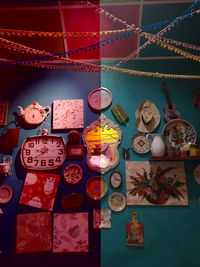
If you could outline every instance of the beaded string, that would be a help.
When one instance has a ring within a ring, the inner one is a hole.
[[[87,4],[85,5],[89,7],[93,7],[97,10],[95,11],[98,12],[113,20],[113,22],[115,22],[117,21],[121,23],[127,27],[128,28],[133,28],[135,27],[134,23],[133,25],[129,25],[125,20],[122,20],[100,8],[100,9],[95,6],[95,5],[88,1],[81,1],[82,4]],[[127,62],[130,59],[135,56],[139,54],[140,51],[148,46],[151,42],[149,39],[147,42],[146,42],[141,46],[126,57],[119,61],[115,66],[118,67],[122,64]],[[159,37],[161,36],[165,33],[173,28],[179,21],[183,20],[183,17],[178,17],[174,20],[167,26],[155,35]],[[196,4],[200,1],[198,0],[196,0],[188,10],[184,12],[184,16],[186,17],[188,15],[187,12],[192,11],[195,5]]]
[[[55,59],[59,60],[63,63],[70,63],[74,65],[80,65],[86,68],[98,68],[98,65],[96,65],[89,63],[84,63],[80,61],[76,60],[74,60],[64,57],[60,57],[52,54],[43,50],[43,51],[36,49],[23,45],[17,43],[0,37],[0,41],[4,46],[5,48],[10,49],[12,48],[15,51],[17,51],[29,53],[36,55],[38,55],[38,54],[45,57],[45,58],[32,59],[24,60],[25,61],[39,61],[48,60],[49,58],[55,60]]]
[[[84,63],[80,61],[74,60],[64,57],[59,57],[55,55],[53,55],[48,52],[35,49],[10,41],[0,37],[0,42],[4,44],[8,44],[8,48],[9,50],[12,46],[14,50],[20,50],[20,49],[27,52],[37,54],[44,56],[46,61],[49,57],[54,59],[58,59],[65,63],[69,63],[92,67],[96,68],[97,65],[89,63]],[[200,57],[184,51],[160,40],[156,37],[158,36],[149,33],[143,32],[138,28],[133,29],[142,36],[149,40],[151,42],[153,42],[162,47],[169,50],[182,55],[183,56],[187,58],[192,59],[199,62]],[[42,58],[43,59],[38,58],[40,59],[34,59],[38,61],[45,60]]]
[[[157,78],[164,78],[183,79],[200,79],[200,75],[185,75],[160,73],[156,72],[157,73],[152,72],[148,72],[133,70],[124,69],[115,67],[102,65],[100,67],[105,69],[108,70],[122,73],[131,75],[142,76]],[[90,70],[82,69],[82,70],[79,68],[75,68],[63,66],[51,65],[36,63],[27,63],[19,62],[17,63],[11,63],[14,64],[21,64],[30,67],[35,67],[51,69],[62,69],[66,70],[90,72]],[[93,73],[95,71],[99,72],[96,70],[92,69]],[[0,61],[3,61],[1,58]]]

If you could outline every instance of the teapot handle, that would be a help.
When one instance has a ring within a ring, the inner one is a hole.
[[[51,107],[49,106],[44,106],[43,109],[46,113],[47,116],[51,111]]]

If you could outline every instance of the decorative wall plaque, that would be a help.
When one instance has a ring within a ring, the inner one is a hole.
[[[121,129],[114,122],[109,119],[102,113],[99,118],[91,123],[83,132],[83,141],[87,149],[87,157],[86,161],[89,168],[103,174],[110,170],[118,165],[119,161],[119,155],[118,146],[121,141],[122,135]]]
[[[143,225],[138,221],[137,217],[138,213],[136,212],[132,212],[132,219],[128,224],[127,222],[126,229],[126,245],[129,246],[144,246],[144,238]]]
[[[84,126],[84,106],[83,99],[80,99],[76,100],[54,100],[53,103],[53,130],[70,129],[76,129],[83,128]]]

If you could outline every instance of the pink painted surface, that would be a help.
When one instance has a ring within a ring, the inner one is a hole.
[[[54,100],[53,103],[53,129],[74,129],[83,128],[84,126],[84,104],[82,99],[77,99],[79,100]]]
[[[64,25],[66,32],[100,32],[100,21],[99,14],[95,12],[95,8],[87,8],[86,5],[82,4],[79,7],[77,1],[66,1],[61,3],[66,5],[63,11],[63,15]],[[77,49],[90,46],[99,42],[99,35],[93,38],[68,38],[67,41],[69,51],[76,51]],[[77,60],[82,59],[100,60],[100,50],[96,49],[94,50],[89,48],[87,49],[81,49],[78,53],[70,54],[69,58]],[[98,2],[100,1],[94,1],[98,8]]]
[[[52,211],[60,179],[60,175],[53,174],[49,173],[39,172],[28,172],[25,181],[20,200],[20,204],[22,204],[46,210]]]
[[[82,213],[66,213],[54,214],[53,233],[53,251],[54,253],[65,252],[88,252],[88,215],[87,211]]]
[[[51,251],[52,247],[52,235],[51,231],[52,227],[51,218],[51,213],[49,212],[43,212],[39,213],[19,214],[17,216],[17,228],[16,249],[16,253],[34,252]]]

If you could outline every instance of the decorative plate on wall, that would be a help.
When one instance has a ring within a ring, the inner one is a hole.
[[[67,183],[71,184],[75,184],[79,182],[82,178],[83,174],[82,168],[77,164],[71,164],[67,166],[64,171],[64,178]]]
[[[148,138],[146,138],[146,134],[142,133],[138,133],[134,135],[131,140],[131,145],[133,150],[138,153],[143,154],[147,153],[149,152],[151,148],[151,144]]]
[[[110,185],[113,187],[111,188],[118,189],[122,184],[122,174],[118,171],[113,171],[110,175]]]
[[[178,119],[174,119],[176,120],[172,120],[168,123],[166,125],[163,130],[163,136],[166,142],[166,145],[169,145],[173,147],[186,148],[190,149],[189,148],[189,144],[193,144],[196,143],[196,132],[192,125],[188,122],[184,120]]]
[[[195,181],[199,184],[200,184],[200,164],[199,164],[195,167],[194,171],[193,175],[194,174]]]
[[[112,102],[112,96],[111,92],[107,89],[103,87],[95,89],[89,94],[88,98],[88,102],[91,108],[97,111],[103,110],[104,109],[108,107]]]
[[[116,193],[111,194],[108,200],[109,207],[114,211],[118,212],[123,210],[126,206],[126,200],[125,196],[120,193],[116,192]]]
[[[89,197],[94,200],[99,200],[105,196],[108,190],[108,187],[106,182],[103,178],[99,176],[96,176],[89,179],[86,185],[86,191]]]
[[[1,186],[0,187],[0,203],[3,203],[4,204],[10,201],[13,195],[13,191],[12,187],[5,185]]]

